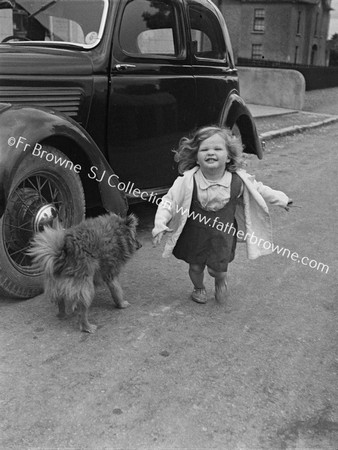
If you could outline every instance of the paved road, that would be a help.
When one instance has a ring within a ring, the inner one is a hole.
[[[264,160],[249,159],[248,171],[256,174],[258,180],[287,192],[299,207],[287,212],[277,208],[271,209],[276,244],[311,260],[313,269],[288,257],[276,254],[253,261],[246,260],[244,247],[240,246],[230,269],[230,311],[216,305],[212,297],[212,280],[206,279],[211,300],[205,305],[198,305],[189,300],[190,287],[184,263],[160,258],[160,249],[152,247],[150,236],[153,211],[150,204],[136,208],[141,220],[140,234],[144,246],[123,273],[122,284],[132,307],[122,311],[112,308],[107,290],[99,291],[90,313],[91,319],[99,327],[95,336],[78,332],[75,318],[58,322],[55,308],[42,296],[23,302],[6,301],[0,302],[1,373],[0,448],[135,449],[159,450],[170,449],[268,450],[277,449],[337,449],[338,435],[337,243],[338,202],[337,195],[338,163],[338,123],[327,127],[269,142]],[[328,265],[329,271],[314,268],[320,263]]]

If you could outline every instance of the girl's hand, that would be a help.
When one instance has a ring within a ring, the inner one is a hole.
[[[289,200],[286,207],[285,208],[286,211],[289,211],[290,207],[296,207],[301,208],[301,206],[298,206],[293,204],[293,200],[291,199],[289,199]]]
[[[289,200],[286,207],[285,208],[286,211],[289,211],[290,208],[288,208],[292,205],[293,201],[294,200],[290,199]]]
[[[154,237],[152,243],[153,241],[153,246],[157,246],[159,243],[160,245],[160,243],[165,232],[166,231],[163,231],[159,233]]]

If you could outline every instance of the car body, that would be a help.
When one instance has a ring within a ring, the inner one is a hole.
[[[125,214],[128,208],[127,201],[156,199],[168,189],[178,174],[172,152],[181,137],[202,125],[215,124],[226,125],[240,135],[246,152],[262,157],[262,149],[251,114],[240,96],[237,71],[224,18],[215,5],[208,0],[0,0],[0,142],[0,227],[1,235],[0,258],[0,292],[15,297],[29,297],[41,290],[41,274],[35,272],[25,251],[33,234],[57,220],[67,227],[83,219],[85,210],[100,204],[107,210]]]

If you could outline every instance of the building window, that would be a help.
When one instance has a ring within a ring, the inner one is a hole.
[[[310,64],[312,65],[316,65],[316,61],[317,53],[318,48],[317,45],[313,45],[311,52],[311,60]]]
[[[319,13],[317,12],[315,21],[315,25],[314,36],[317,36],[318,34],[318,27]]]
[[[298,53],[299,47],[297,46],[296,45],[295,50],[294,63],[297,64],[298,58]]]
[[[251,58],[254,59],[261,59],[263,58],[262,51],[262,44],[252,44],[252,54]]]
[[[297,32],[296,32],[298,36],[300,33],[301,17],[301,11],[298,11],[297,27]]]
[[[264,32],[265,28],[265,10],[263,9],[255,9],[254,12],[254,21],[253,30],[256,31],[260,32]]]

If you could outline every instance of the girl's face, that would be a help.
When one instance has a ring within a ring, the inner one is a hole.
[[[201,142],[197,154],[197,161],[203,173],[216,173],[222,176],[226,167],[226,163],[230,161],[230,159],[224,138],[220,134],[215,134]]]

